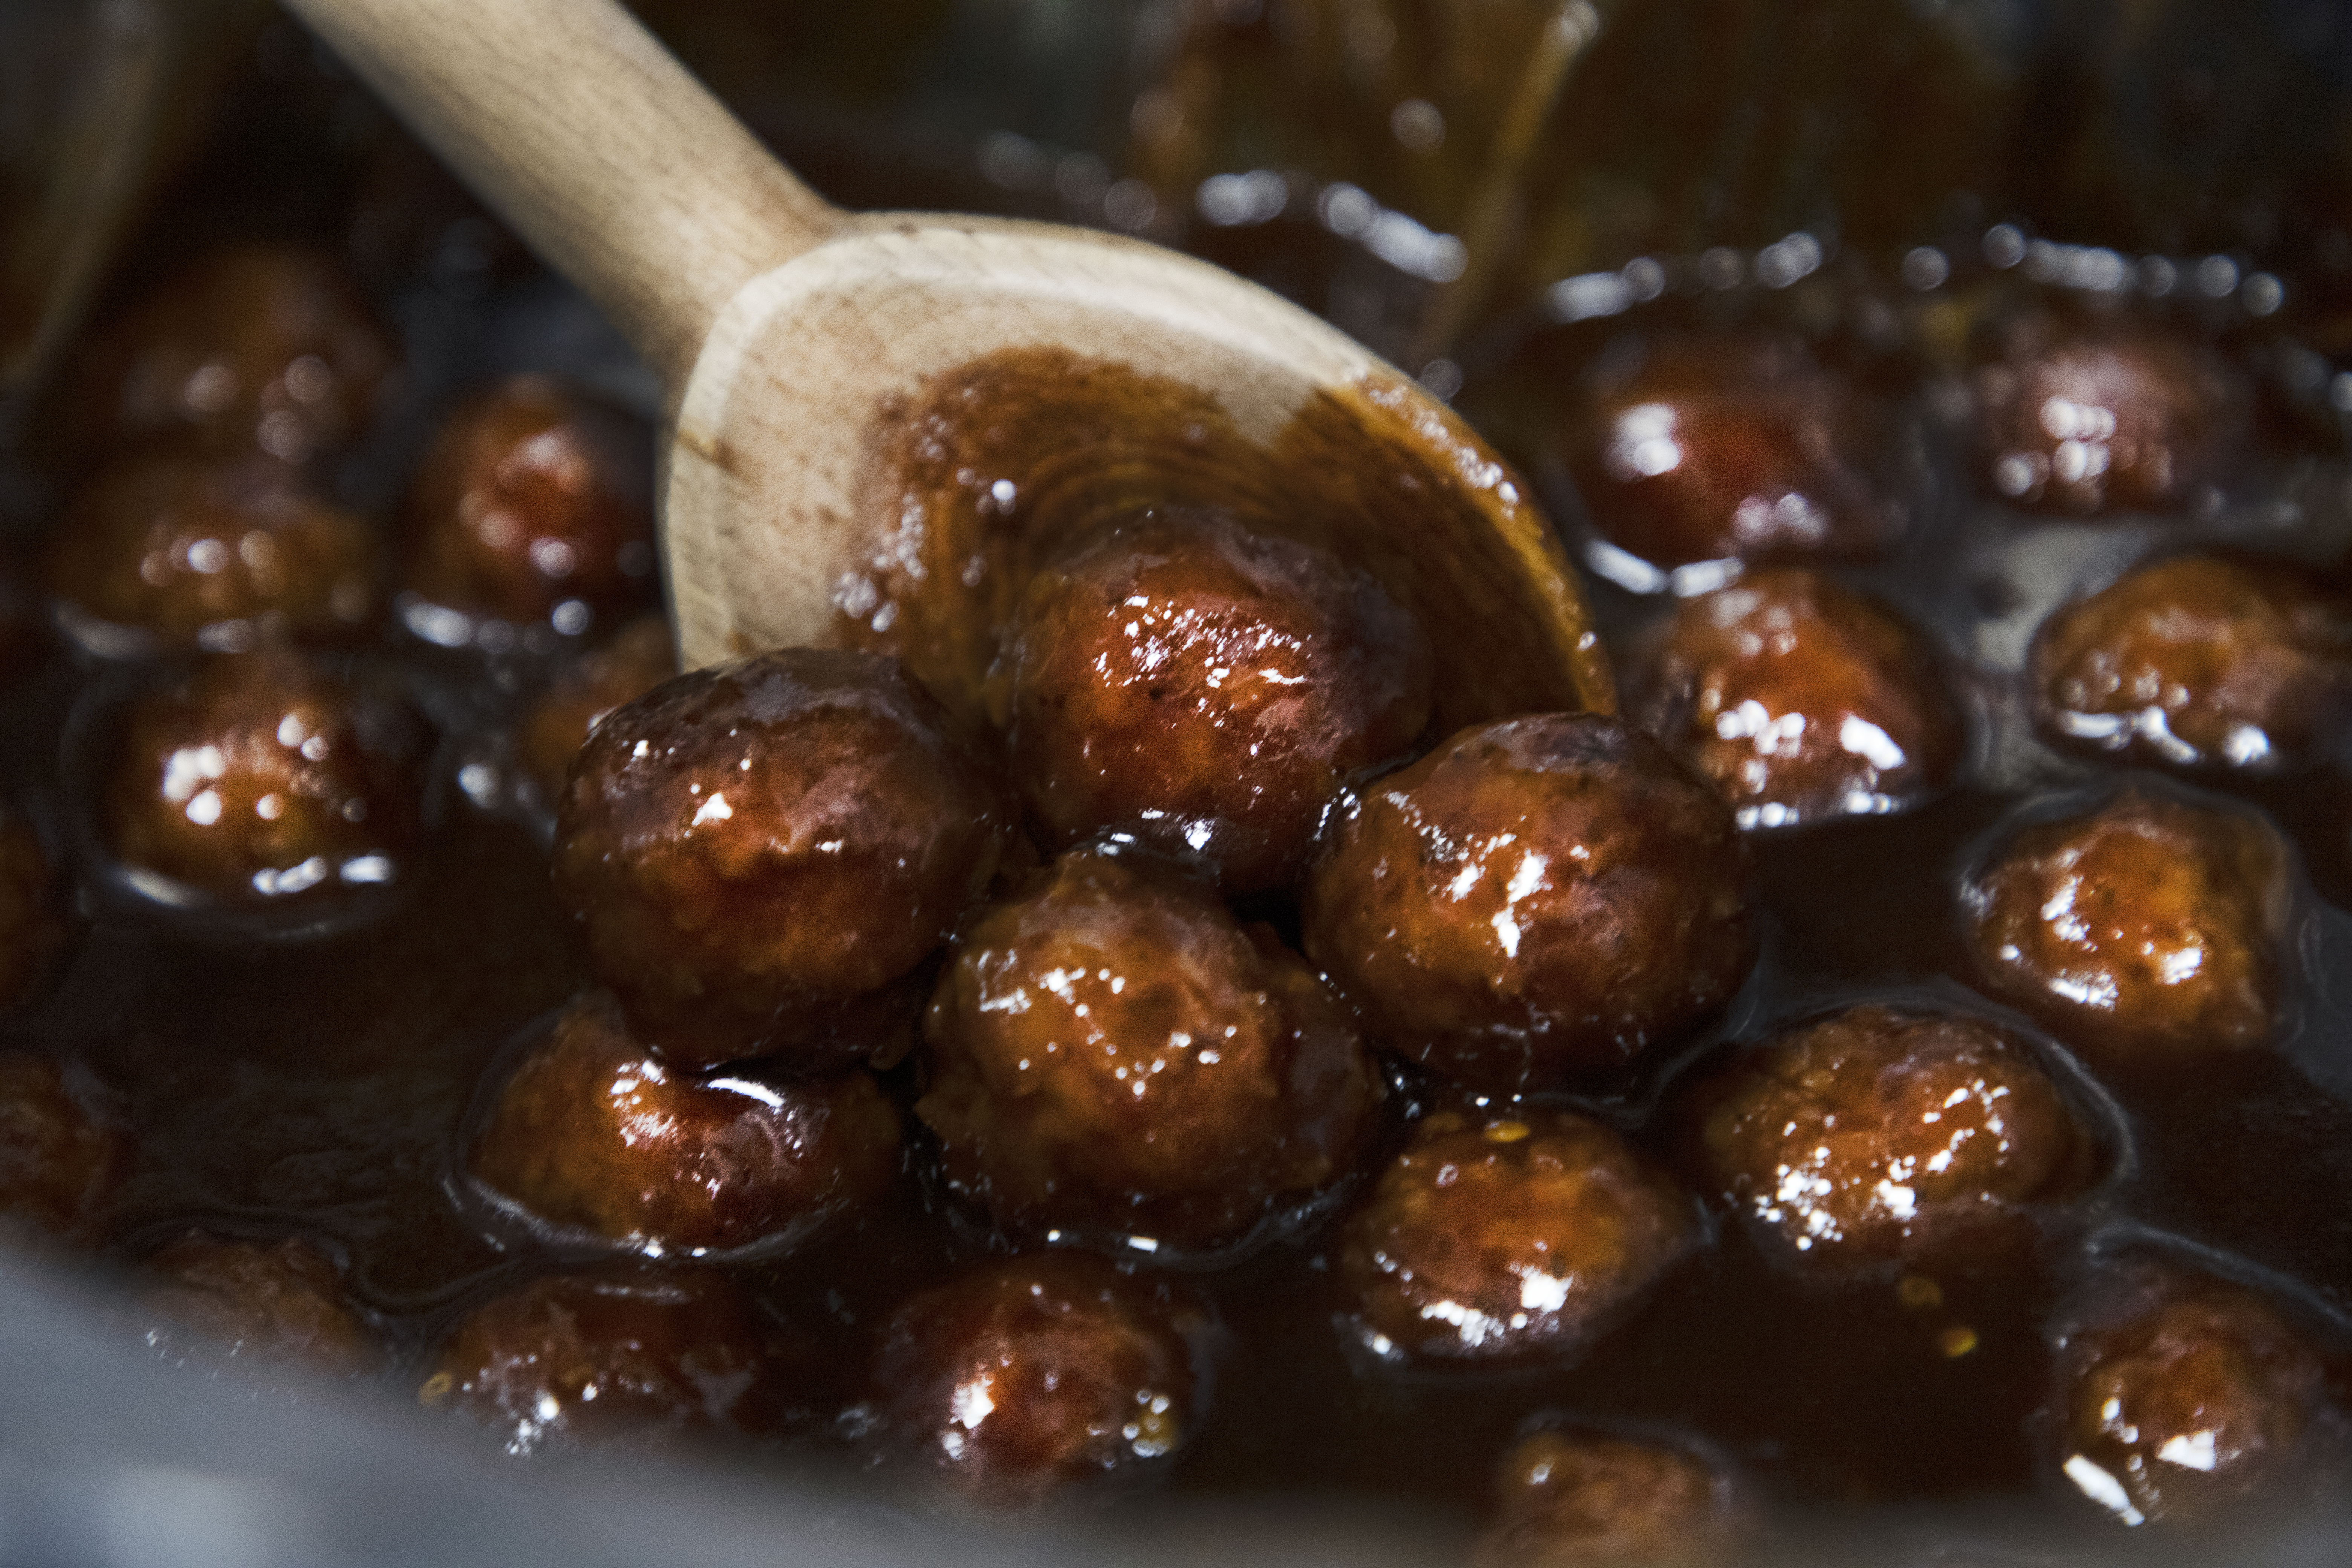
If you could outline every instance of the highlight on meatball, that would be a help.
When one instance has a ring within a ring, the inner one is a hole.
[[[1605,1123],[1581,1112],[1522,1106],[1503,1110],[1436,1111],[1423,1117],[1341,1228],[1338,1265],[1361,1339],[1377,1353],[1462,1362],[1493,1362],[1574,1353],[1617,1322],[1700,1238],[1692,1200]]]
[[[1840,815],[1888,813],[1948,785],[1961,761],[1966,728],[1927,640],[1891,608],[1802,568],[1749,573],[1733,585],[1681,602],[1657,632],[1641,674],[1633,714],[1732,804],[1742,828],[1783,826]]]
[[[1319,548],[1250,532],[1216,515],[1145,510],[1040,570],[1027,587],[1009,636],[1008,731],[1015,783],[1048,847],[1063,848],[1097,837],[1139,846],[1195,868],[1234,894],[1287,886],[1301,872],[1326,809],[1349,775],[1402,754],[1429,721],[1433,678],[1432,652],[1419,626],[1374,580]]]
[[[1599,552],[1594,569],[1636,591],[1656,591],[1673,568],[1710,561],[1870,556],[1890,547],[1905,526],[1905,510],[1879,471],[1877,455],[1894,445],[1858,392],[1793,339],[1759,336],[1651,343],[1637,359],[1608,359],[1570,434],[1567,455],[1570,475],[1593,526],[1623,557]]]
[[[2039,632],[2032,654],[2032,679],[2042,726],[2059,737],[2147,763],[2259,771],[2308,763],[2352,715],[2352,601],[2296,567],[2190,554],[2140,567],[2108,587],[2054,613]]]
[[[2177,509],[2221,477],[2238,458],[2249,426],[2250,396],[2244,379],[2217,353],[2185,337],[2127,327],[2081,328],[2037,315],[2008,325],[1975,376],[1976,432],[1983,474],[1992,491],[2008,501],[2046,511],[2088,515]]]
[[[1758,942],[1745,889],[1748,863],[1730,807],[1646,734],[1619,720],[1577,713],[1530,717],[1465,728],[1420,762],[1370,786],[1337,817],[1328,849],[1304,886],[1303,925],[1307,952],[1364,1011],[1375,1037],[1443,1077],[1493,1093],[1558,1089],[1615,1072],[1718,1010],[1747,975]]]
[[[1686,1113],[1705,1180],[1777,1255],[1814,1267],[1864,1264],[1949,1253],[1993,1228],[2012,1226],[2034,1205],[2062,1201],[2082,1191],[2093,1171],[2098,1139],[2034,1051],[2010,1031],[1967,1015],[1910,1012],[1873,1003],[1790,1027],[1755,1046],[1736,1048],[1693,1091]]]
[[[2044,1018],[2066,1043],[2120,1061],[2173,1053],[2254,1047],[2272,1036],[2280,1016],[2291,896],[2289,851],[2273,828],[2244,810],[2195,804],[2132,786],[2088,812],[2018,828],[1961,889],[1965,932],[1987,989]]]
[[[149,1258],[144,1268],[154,1280],[139,1296],[136,1309],[145,1321],[144,1342],[177,1364],[216,1365],[225,1363],[310,1370],[331,1375],[354,1376],[379,1370],[386,1354],[381,1337],[352,1300],[334,1260],[304,1237],[288,1237],[273,1242],[220,1236],[193,1229]]]
[[[1536,1431],[1512,1447],[1500,1468],[1495,1521],[1483,1539],[1476,1558],[1479,1568],[1692,1568],[1727,1561],[1748,1523],[1726,1469],[1687,1447],[1597,1432],[1555,1428]]]
[[[24,1006],[39,999],[57,974],[72,940],[74,928],[59,871],[31,822],[4,798],[0,798],[0,1012]]]
[[[760,1310],[728,1277],[705,1271],[609,1270],[544,1276],[502,1291],[459,1318],[436,1351],[417,1391],[420,1405],[449,1409],[491,1432],[517,1458],[559,1448],[656,1447],[704,1436],[769,1436],[808,1419],[824,1387],[815,1346]]]
[[[885,657],[843,651],[785,649],[680,676],[605,717],[577,756],[559,813],[553,870],[558,895],[582,921],[597,970],[665,1060],[700,1067],[779,1052],[794,1070],[822,1071],[905,1045],[923,965],[989,884],[1012,839],[1010,809],[974,751],[950,732],[946,712]]]
[[[2065,1484],[2122,1524],[2189,1528],[2252,1522],[2340,1496],[2352,1448],[2319,1349],[2278,1304],[2252,1289],[2172,1265],[2142,1259],[2095,1281],[2054,1334],[2052,1414],[2055,1439],[2050,1463]]]
[[[1032,1505],[1082,1485],[1144,1479],[1162,1471],[1204,1418],[1206,1318],[1165,1284],[1146,1283],[1087,1254],[1050,1252],[1009,1259],[915,1295],[894,1312],[881,1331],[870,1377],[870,1435],[886,1453],[906,1457],[973,1500],[1001,1509]]]
[[[299,470],[257,454],[228,458],[160,453],[109,465],[75,496],[54,534],[48,564],[50,588],[68,608],[68,623],[84,643],[103,655],[122,650],[126,632],[170,647],[233,650],[250,647],[263,637],[345,632],[367,621],[377,604],[377,539],[369,525],[331,503],[302,479]]]
[[[628,622],[608,641],[569,664],[529,707],[518,727],[517,748],[523,773],[550,808],[561,799],[571,765],[591,732],[606,715],[679,674],[673,637],[665,617],[655,614]]]
[[[20,1048],[0,1049],[0,1228],[55,1240],[84,1240],[95,1230],[128,1160],[128,1142],[92,1084],[47,1057]]]
[[[598,991],[575,998],[499,1083],[467,1156],[467,1173],[503,1205],[566,1237],[580,1235],[657,1256],[793,1245],[884,1191],[899,1171],[899,1114],[871,1075],[856,1068],[828,1080],[763,1080],[748,1075],[698,1079],[651,1056],[608,993]]]
[[[972,920],[961,933],[924,1020],[926,1089],[915,1110],[936,1135],[947,1188],[1010,1235],[1197,1254],[1236,1246],[1326,1192],[1349,1173],[1373,1127],[1383,1088],[1354,1016],[1320,980],[1263,927],[1244,930],[1206,890],[1123,859],[1075,852]]]
[[[509,378],[462,403],[449,414],[413,475],[407,507],[403,585],[435,607],[517,623],[548,621],[568,636],[649,604],[657,585],[652,507],[653,436],[644,422],[539,374]]]

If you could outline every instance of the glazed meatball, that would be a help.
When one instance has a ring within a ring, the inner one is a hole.
[[[300,1364],[330,1374],[354,1375],[376,1370],[384,1356],[380,1338],[351,1300],[335,1263],[311,1243],[293,1237],[270,1243],[191,1232],[150,1258],[147,1270],[158,1279],[141,1295],[140,1309],[149,1323],[146,1343],[175,1362],[201,1363],[213,1357],[267,1363]]]
[[[335,887],[378,887],[394,880],[418,838],[423,767],[430,738],[417,710],[395,692],[334,678],[288,648],[268,647],[251,653],[215,657],[131,701],[103,804],[110,848],[123,867],[223,900],[271,900]]]
[[[1635,712],[1682,760],[1730,800],[1742,827],[1786,826],[1842,814],[1876,814],[1899,808],[1948,784],[1960,759],[1965,729],[1925,638],[1889,608],[1801,568],[1754,572],[1728,587],[1683,602],[1666,620],[1647,659]]]
[[[2045,1017],[2070,1043],[2122,1058],[2171,1051],[2252,1047],[2270,1036],[2279,1013],[2290,892],[2287,849],[2263,821],[2236,810],[2199,805],[2133,787],[2088,814],[2033,824],[2018,831],[1962,889],[1968,939],[1990,991]]]
[[[1339,1267],[1365,1342],[1379,1352],[1483,1363],[1579,1351],[1626,1312],[1693,1246],[1698,1233],[1692,1202],[1603,1122],[1573,1111],[1520,1107],[1506,1110],[1435,1112],[1423,1117],[1341,1231]]]
[[[1699,1086],[1691,1111],[1698,1159],[1707,1181],[1778,1254],[1815,1266],[1874,1262],[1948,1250],[1969,1231],[2010,1221],[2024,1205],[2070,1196],[2084,1185],[2095,1141],[2049,1072],[2020,1039],[1986,1021],[1959,1015],[1919,1015],[1871,1004],[1801,1025],[1734,1056]]]
[[[825,1081],[765,1083],[751,1078],[696,1079],[649,1056],[608,994],[595,991],[572,1003],[500,1086],[469,1155],[470,1174],[492,1192],[547,1226],[658,1255],[703,1252],[797,1240],[885,1189],[899,1169],[899,1115],[870,1075],[857,1068]]]
[[[79,493],[57,531],[47,567],[51,588],[81,616],[115,627],[136,628],[170,646],[243,647],[269,633],[313,634],[353,627],[369,618],[377,598],[376,542],[370,527],[317,495],[289,467],[257,454],[228,458],[159,454],[110,465]]]
[[[1244,1240],[1272,1216],[1307,1202],[1347,1173],[1372,1122],[1382,1088],[1352,1015],[1309,970],[1261,927],[1245,932],[1206,891],[1098,854],[1066,855],[1011,899],[984,910],[961,934],[924,1021],[927,1088],[915,1110],[938,1137],[947,1186],[1008,1233],[1036,1237],[1056,1230],[1107,1246],[1129,1237],[1183,1251],[1213,1250]]]
[[[565,669],[527,711],[519,726],[518,749],[525,774],[550,805],[561,799],[571,764],[593,730],[607,714],[679,674],[672,635],[664,617],[653,615],[627,623],[607,644],[593,650]]]
[[[1545,715],[1464,730],[1423,761],[1372,785],[1338,817],[1329,849],[1306,883],[1302,911],[1307,952],[1367,1013],[1376,1035],[1433,1071],[1483,1090],[1508,1093],[1557,1088],[1613,1071],[1717,1010],[1738,986],[1755,955],[1756,937],[1743,887],[1748,865],[1730,808],[1650,737],[1620,721],[1591,715]]]
[[[451,1408],[498,1435],[508,1453],[521,1457],[553,1448],[660,1444],[705,1434],[766,1436],[807,1417],[806,1399],[819,1384],[812,1345],[759,1310],[729,1279],[710,1272],[613,1271],[545,1276],[503,1292],[460,1318],[435,1354],[417,1394],[423,1405]]]
[[[69,395],[74,422],[82,439],[100,447],[143,437],[179,437],[220,453],[257,447],[281,461],[298,463],[346,446],[370,423],[397,360],[397,352],[341,264],[330,257],[291,247],[255,243],[215,252],[167,279],[100,332]]]
[[[1502,1467],[1496,1521],[1483,1542],[1477,1557],[1482,1568],[1689,1568],[1723,1560],[1738,1532],[1738,1521],[1727,1476],[1694,1453],[1665,1445],[1582,1432],[1547,1430],[1531,1435],[1512,1447]]]
[[[1140,846],[1201,870],[1232,892],[1260,891],[1296,880],[1326,807],[1349,774],[1402,753],[1429,721],[1433,676],[1428,643],[1408,615],[1373,580],[1318,548],[1248,532],[1215,516],[1144,511],[1039,572],[1027,587],[1010,637],[1009,735],[1015,782],[1048,847],[1066,847],[1097,837]]]
[[[53,1238],[78,1239],[88,1236],[109,1198],[128,1156],[125,1140],[92,1088],[49,1058],[19,1049],[0,1050],[0,1226],[24,1228]]]
[[[653,458],[650,432],[642,422],[538,375],[512,378],[467,400],[449,415],[415,472],[410,493],[404,585],[436,605],[514,622],[551,621],[568,635],[584,631],[594,620],[645,606],[656,585],[652,510]]]
[[[2179,507],[2234,460],[2246,428],[2249,396],[2242,377],[2214,353],[2185,339],[2132,329],[2077,330],[2038,316],[2006,327],[1976,376],[1977,437],[1986,477],[1994,493],[2021,506],[2084,515]]]
[[[1665,569],[1710,560],[1870,555],[1889,545],[1903,527],[1903,513],[1873,468],[1873,455],[1891,445],[1858,395],[1840,377],[1816,364],[1801,343],[1770,337],[1657,343],[1636,361],[1607,361],[1574,426],[1567,450],[1570,474],[1593,525],[1613,545],[1654,567]]]
[[[1015,1258],[915,1295],[891,1315],[873,1363],[871,1407],[877,1436],[887,1448],[904,1453],[976,1500],[1002,1508],[1035,1503],[1077,1482],[1149,1477],[1182,1446],[1201,1419],[1202,1375],[1194,1348],[1204,1325],[1198,1310],[1092,1257],[1058,1252]]]
[[[2058,736],[2146,763],[2261,770],[2305,761],[2352,716],[2352,602],[2291,567],[2195,555],[2141,567],[2113,585],[2054,614],[2039,633],[2032,651],[2032,679],[2042,724]]]
[[[25,1005],[39,997],[56,973],[70,942],[72,930],[57,868],[29,820],[5,801],[0,800],[0,1012]]]
[[[840,1067],[903,1040],[916,1002],[915,973],[989,883],[1010,840],[1009,809],[971,749],[949,733],[946,713],[886,658],[857,653],[789,648],[677,678],[604,718],[576,759],[560,811],[553,872],[559,894],[583,921],[596,966],[667,1059],[705,1065],[781,1051],[804,1071]]]
[[[2103,1282],[2056,1340],[2054,1360],[2055,1467],[2067,1482],[2123,1523],[2194,1526],[2248,1516],[2252,1506],[2315,1500],[2324,1472],[2339,1487],[2346,1452],[2344,1417],[2328,1400],[2326,1368],[2313,1347],[2273,1305],[2250,1289],[2151,1264]]]

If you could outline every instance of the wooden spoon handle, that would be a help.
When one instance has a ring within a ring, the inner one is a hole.
[[[613,0],[287,0],[287,4],[551,264],[581,286],[676,390],[681,386],[719,311],[748,279],[821,243],[842,216],[807,189]]]

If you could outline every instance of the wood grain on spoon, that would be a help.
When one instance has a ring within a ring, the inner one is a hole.
[[[1574,577],[1522,481],[1448,411],[1351,340],[1256,286],[1171,251],[1092,231],[965,216],[839,213],[811,194],[611,0],[288,0],[542,256],[587,291],[668,381],[676,420],[664,490],[663,546],[682,656],[690,666],[784,644],[866,645],[898,653],[949,702],[974,711],[1002,612],[1039,555],[1114,507],[1160,502],[1225,508],[1253,525],[1323,543],[1375,573],[1425,620],[1438,652],[1446,724],[1533,709],[1614,708],[1610,677]]]

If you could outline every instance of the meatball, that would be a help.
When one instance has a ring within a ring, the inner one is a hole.
[[[84,1239],[94,1227],[127,1161],[126,1141],[90,1088],[50,1058],[20,1049],[0,1050],[0,1226],[26,1228],[54,1238]]]
[[[377,1370],[384,1358],[381,1339],[351,1300],[336,1265],[313,1244],[294,1237],[270,1243],[218,1237],[199,1230],[189,1233],[149,1259],[148,1271],[157,1279],[141,1296],[140,1310],[149,1322],[145,1342],[175,1362],[202,1363],[212,1356],[266,1363],[299,1364],[322,1373],[352,1376]]]
[[[1246,531],[1216,516],[1143,511],[1039,572],[1027,587],[1010,636],[1009,735],[1015,784],[1049,847],[1066,847],[1097,837],[1141,846],[1202,870],[1234,893],[1287,886],[1302,870],[1325,809],[1349,774],[1401,754],[1429,722],[1433,678],[1429,644],[1406,612],[1374,582],[1321,549]]]
[[[2326,1370],[2317,1352],[2273,1305],[2250,1289],[2169,1268],[2144,1264],[2104,1283],[2055,1340],[2053,1410],[2056,1430],[2055,1468],[2081,1493],[2126,1524],[2204,1525],[2233,1516],[2245,1521],[2257,1505],[2315,1501],[2325,1471],[2338,1489],[2346,1453],[2344,1415],[2328,1399]]]
[[[1001,1507],[1035,1503],[1076,1482],[1152,1475],[1183,1445],[1202,1417],[1202,1377],[1193,1347],[1205,1324],[1196,1310],[1094,1258],[1058,1252],[1014,1258],[913,1296],[894,1313],[883,1330],[873,1364],[871,1408],[877,1436],[978,1500]]]
[[[449,1407],[496,1433],[508,1452],[520,1457],[556,1447],[660,1444],[711,1432],[761,1436],[808,1418],[808,1397],[821,1386],[814,1346],[761,1312],[731,1281],[712,1272],[609,1271],[544,1276],[495,1296],[459,1319],[435,1353],[417,1394],[421,1405]]]
[[[1512,1447],[1501,1469],[1497,1518],[1477,1553],[1483,1568],[1634,1568],[1635,1564],[1690,1568],[1724,1560],[1737,1535],[1739,1520],[1727,1476],[1696,1454],[1667,1445],[1583,1432],[1542,1430]]]
[[[1842,589],[1811,570],[1786,568],[1751,573],[1734,585],[1685,601],[1665,620],[1651,654],[1634,710],[1640,721],[1731,802],[1742,827],[1785,826],[1841,814],[1884,814],[1948,784],[1960,758],[1965,728],[1927,640],[1887,606]]]
[[[119,754],[102,802],[110,848],[126,868],[223,900],[272,900],[337,887],[378,887],[394,880],[419,837],[423,766],[430,741],[424,720],[404,697],[356,680],[338,679],[288,648],[267,647],[255,652],[205,658],[178,679],[134,698],[126,715]]]
[[[857,1069],[822,1082],[763,1082],[749,1078],[695,1079],[650,1057],[609,994],[595,991],[572,1003],[500,1086],[467,1160],[471,1175],[493,1193],[546,1225],[659,1255],[704,1252],[799,1239],[887,1187],[899,1168],[899,1115],[871,1075]]]
[[[100,333],[68,396],[77,433],[95,447],[142,437],[173,437],[223,453],[254,447],[284,462],[300,462],[346,446],[369,424],[397,362],[396,350],[341,264],[329,256],[287,246],[252,243],[215,252],[165,279]]]
[[[2352,711],[2352,601],[2289,566],[2189,555],[2141,567],[2113,585],[2053,615],[2037,636],[2031,664],[2042,724],[2057,735],[2148,763],[2260,769],[2308,761],[2317,744],[2338,734]]]
[[[2084,1184],[2095,1141],[2052,1076],[2021,1041],[1989,1022],[1961,1015],[1919,1015],[1870,1004],[1799,1026],[1734,1056],[1700,1085],[1690,1110],[1699,1163],[1709,1183],[1779,1254],[1818,1267],[1910,1258],[1951,1248],[1967,1232],[2013,1219],[2021,1205],[2069,1197]]]
[[[2127,328],[2078,330],[2036,316],[2010,325],[1975,377],[1977,440],[1991,490],[2010,501],[2044,510],[2084,514],[2178,508],[2234,460],[2247,427],[2250,397],[2242,378],[2214,352],[2179,337]]]
[[[469,399],[449,415],[413,477],[403,584],[436,605],[514,622],[551,621],[567,635],[584,631],[593,620],[641,607],[649,601],[656,582],[652,521],[653,455],[650,431],[643,422],[535,374],[511,378]]]
[[[972,750],[949,732],[946,713],[886,658],[858,653],[789,648],[678,677],[605,717],[577,757],[560,810],[553,872],[558,893],[583,921],[596,966],[666,1058],[701,1066],[779,1051],[805,1071],[843,1066],[886,1046],[900,1048],[917,1001],[916,973],[991,880],[1011,839],[1010,810]]]
[[[2043,1016],[2072,1044],[2124,1058],[2171,1051],[2251,1047],[2269,1037],[2279,1016],[2290,893],[2287,848],[2273,829],[2253,816],[2129,788],[2090,813],[2019,829],[1962,889],[1967,939],[1990,991]]]
[[[57,532],[47,565],[51,589],[81,616],[110,626],[138,628],[170,646],[248,647],[259,634],[333,632],[364,623],[376,605],[376,542],[370,527],[317,495],[289,467],[257,454],[231,458],[156,454],[111,465],[79,492]]]
[[[1505,1110],[1434,1112],[1423,1118],[1340,1232],[1339,1268],[1364,1339],[1375,1351],[1457,1361],[1493,1362],[1579,1351],[1629,1310],[1696,1241],[1693,1203],[1602,1121],[1568,1110],[1518,1107]]]
[[[520,724],[517,744],[525,774],[550,805],[561,799],[571,765],[589,734],[607,714],[679,674],[674,641],[666,619],[650,615],[626,624],[606,643],[568,667],[529,709]]]
[[[1370,787],[1339,816],[1328,850],[1305,884],[1302,915],[1307,952],[1367,1012],[1376,1035],[1433,1071],[1486,1091],[1510,1093],[1556,1088],[1617,1069],[1712,1013],[1736,990],[1754,958],[1757,938],[1743,889],[1748,864],[1730,808],[1654,740],[1622,721],[1592,715],[1546,715],[1475,726],[1455,735],[1427,758]]]
[[[1567,449],[1570,474],[1594,527],[1613,545],[1654,567],[1665,569],[1710,560],[1871,555],[1888,546],[1903,528],[1903,511],[1872,468],[1872,455],[1892,445],[1845,380],[1818,365],[1801,343],[1774,337],[1653,344],[1638,361],[1609,360],[1574,426]]]
[[[1271,1216],[1308,1201],[1349,1172],[1383,1092],[1355,1018],[1320,980],[1261,927],[1244,931],[1206,891],[1097,854],[1066,855],[1011,899],[984,910],[962,932],[924,1020],[927,1088],[915,1110],[937,1135],[948,1188],[1015,1236],[1066,1232],[1094,1242],[1211,1251],[1245,1240]]]
[[[0,800],[0,1012],[36,1001],[54,977],[71,939],[72,928],[55,865],[31,823],[4,800]]]

